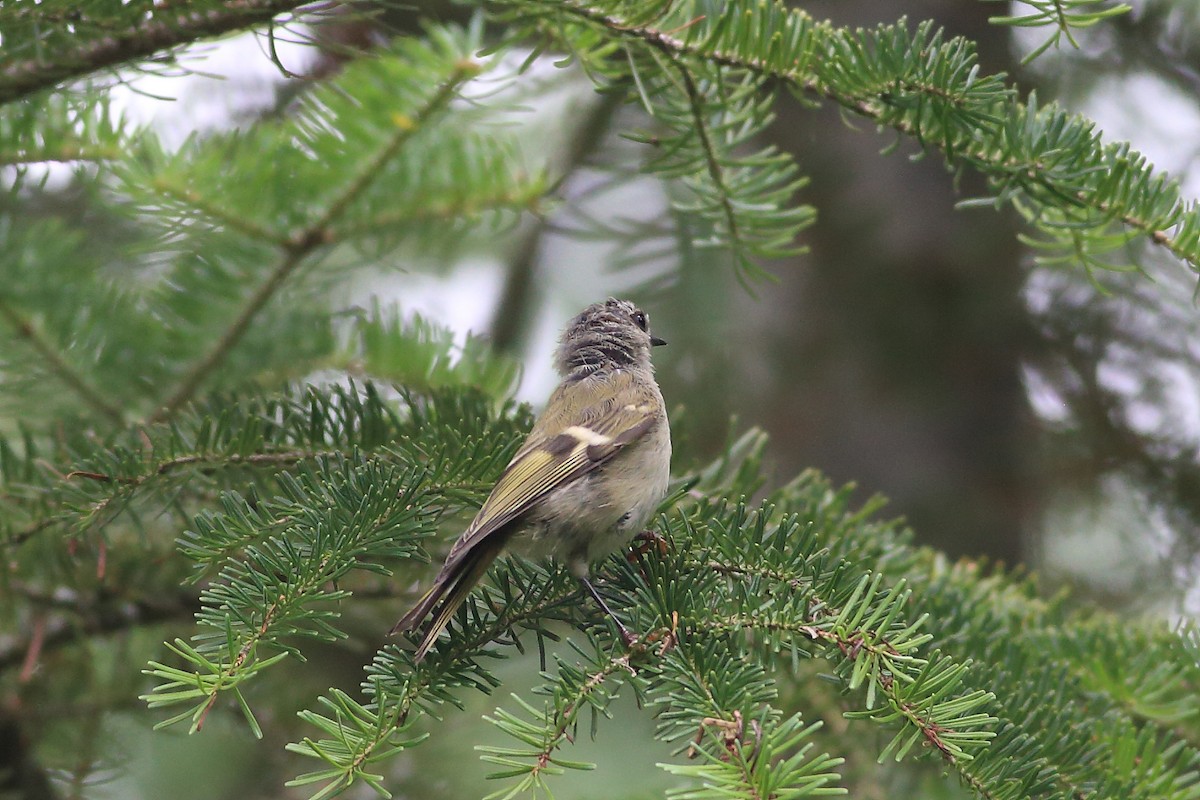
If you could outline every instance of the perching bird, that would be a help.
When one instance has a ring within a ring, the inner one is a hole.
[[[648,316],[631,302],[611,299],[589,306],[567,325],[556,353],[556,367],[562,379],[519,451],[504,471],[474,520],[453,546],[432,587],[392,629],[393,634],[414,629],[436,608],[435,615],[414,656],[420,662],[481,576],[506,546],[534,559],[551,554],[565,563],[604,607],[587,578],[589,563],[617,550],[641,530],[667,493],[671,447],[668,419],[650,359],[651,347],[666,343],[650,333]]]

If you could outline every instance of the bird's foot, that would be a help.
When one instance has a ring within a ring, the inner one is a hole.
[[[666,557],[668,550],[668,544],[666,539],[656,530],[647,529],[642,531],[633,538],[633,543],[626,557],[630,563],[635,563],[638,558],[653,550],[657,551],[660,557]]]

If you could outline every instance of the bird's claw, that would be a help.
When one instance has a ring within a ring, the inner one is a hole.
[[[648,529],[642,531],[633,538],[633,543],[627,556],[627,560],[631,563],[635,563],[638,558],[655,549],[660,557],[666,557],[668,550],[668,542],[658,531]]]

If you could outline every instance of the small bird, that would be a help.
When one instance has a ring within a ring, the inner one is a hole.
[[[508,465],[473,521],[452,547],[433,585],[392,630],[392,634],[413,630],[437,607],[436,613],[415,654],[415,661],[423,659],[475,584],[505,547],[535,559],[550,555],[564,562],[609,615],[608,608],[587,579],[589,563],[617,550],[641,530],[667,493],[671,448],[669,426],[664,403],[650,360],[651,347],[667,343],[650,333],[649,316],[629,301],[611,299],[588,306],[567,325],[556,352],[555,364],[561,380],[519,451]]]

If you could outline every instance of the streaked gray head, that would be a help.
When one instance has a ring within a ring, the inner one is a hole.
[[[563,332],[556,354],[556,367],[561,375],[585,375],[605,367],[650,366],[650,347],[667,343],[650,333],[649,316],[629,301],[610,298],[606,302],[590,305],[571,321]]]

